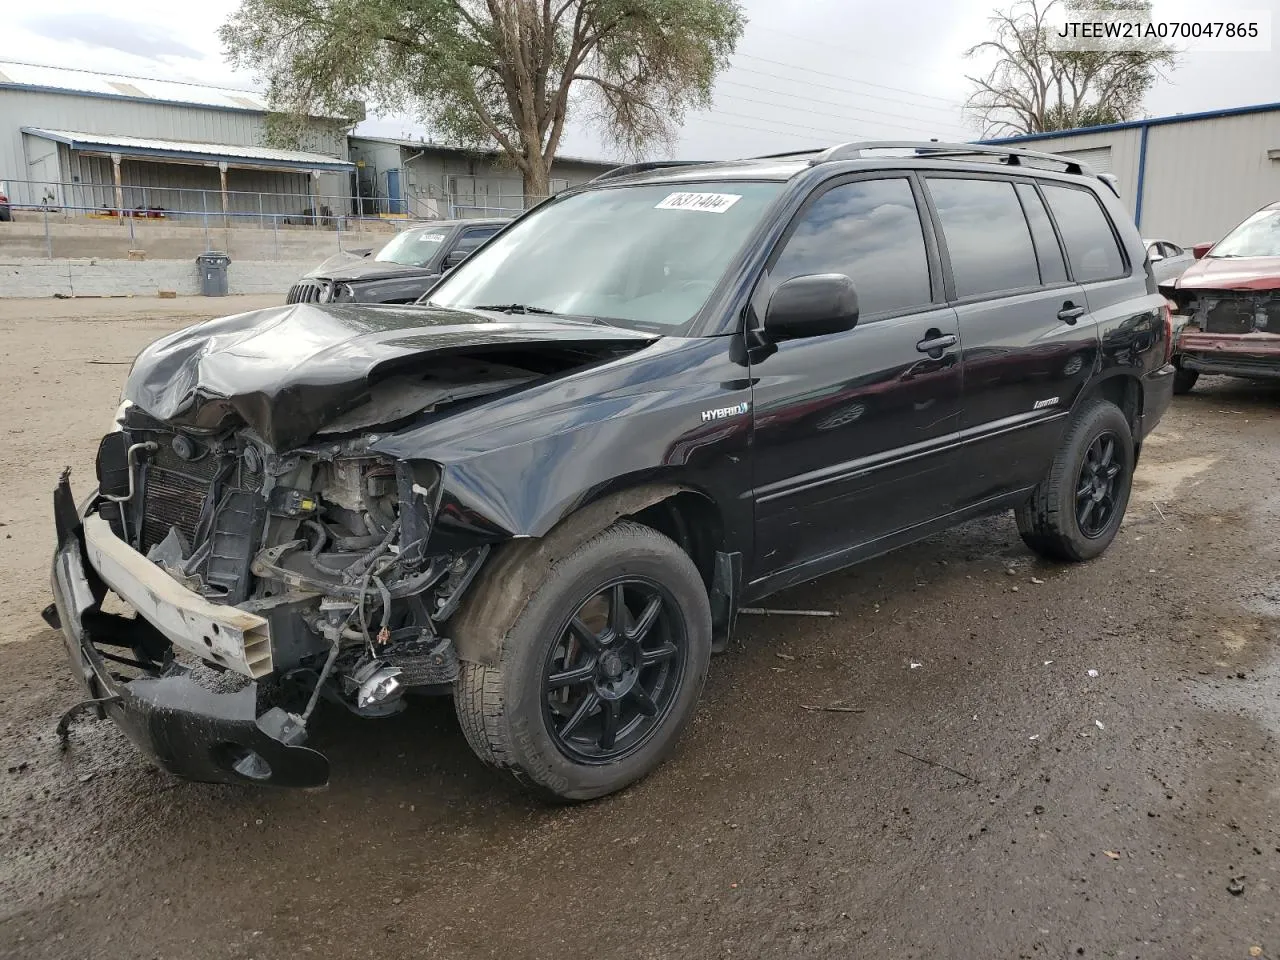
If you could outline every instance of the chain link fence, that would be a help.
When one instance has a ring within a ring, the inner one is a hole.
[[[379,246],[401,230],[441,220],[516,216],[542,198],[449,192],[438,197],[409,196],[398,198],[312,193],[271,193],[85,183],[11,180],[0,182],[0,192],[7,194],[13,223],[0,223],[0,255],[59,257],[123,257],[142,247],[151,255],[187,257],[191,249],[224,250],[237,244],[259,259],[297,259],[328,252],[351,252]]]

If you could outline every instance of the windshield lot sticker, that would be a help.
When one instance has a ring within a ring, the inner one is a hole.
[[[656,205],[654,209],[688,210],[720,214],[725,212],[741,199],[741,195],[693,192],[676,192],[669,195]]]

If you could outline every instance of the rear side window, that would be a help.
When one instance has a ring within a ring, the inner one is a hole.
[[[769,274],[775,284],[799,276],[834,272],[848,276],[856,284],[861,315],[867,316],[926,305],[932,301],[928,263],[920,217],[909,181],[903,178],[855,181],[835,186],[818,198],[804,213]]]
[[[926,178],[945,239],[958,299],[1038,286],[1040,279],[1030,231],[1012,183],[1007,181]]]
[[[1108,220],[1097,198],[1088,189],[1043,184],[1044,193],[1063,240],[1076,282],[1084,283],[1123,276],[1125,272],[1124,260]]]
[[[1041,282],[1045,285],[1067,281],[1067,274],[1061,249],[1050,220],[1039,195],[1035,188],[1029,184],[1018,184],[1016,188],[1030,227],[1040,268]]]
[[[486,228],[476,228],[463,232],[455,247],[456,250],[468,252],[476,249],[480,244],[498,231],[500,227],[490,227]]]

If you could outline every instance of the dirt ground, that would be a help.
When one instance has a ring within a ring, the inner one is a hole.
[[[69,754],[58,753],[52,727],[76,697],[56,635],[39,621],[52,538],[48,493],[65,462],[87,486],[95,443],[114,408],[129,359],[146,341],[208,312],[210,301],[0,302],[0,397],[5,443],[0,452],[0,676],[0,955],[27,958],[567,957],[1188,958],[1280,957],[1280,388],[1210,378],[1175,403],[1144,451],[1126,524],[1108,555],[1082,567],[1044,564],[1024,549],[1008,517],[983,521],[771,599],[771,606],[837,610],[833,619],[745,617],[735,648],[715,660],[701,708],[673,760],[632,790],[586,807],[544,808],[480,766],[467,750],[445,699],[381,722],[325,713],[312,741],[333,759],[333,784],[319,792],[277,792],[183,783],[152,771],[109,724],[80,721]],[[861,713],[805,709],[839,702]]]

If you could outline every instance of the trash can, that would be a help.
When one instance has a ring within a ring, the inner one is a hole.
[[[229,256],[220,252],[211,251],[201,254],[196,258],[197,268],[199,274],[201,294],[205,296],[224,296],[228,294],[228,268],[231,261]]]

